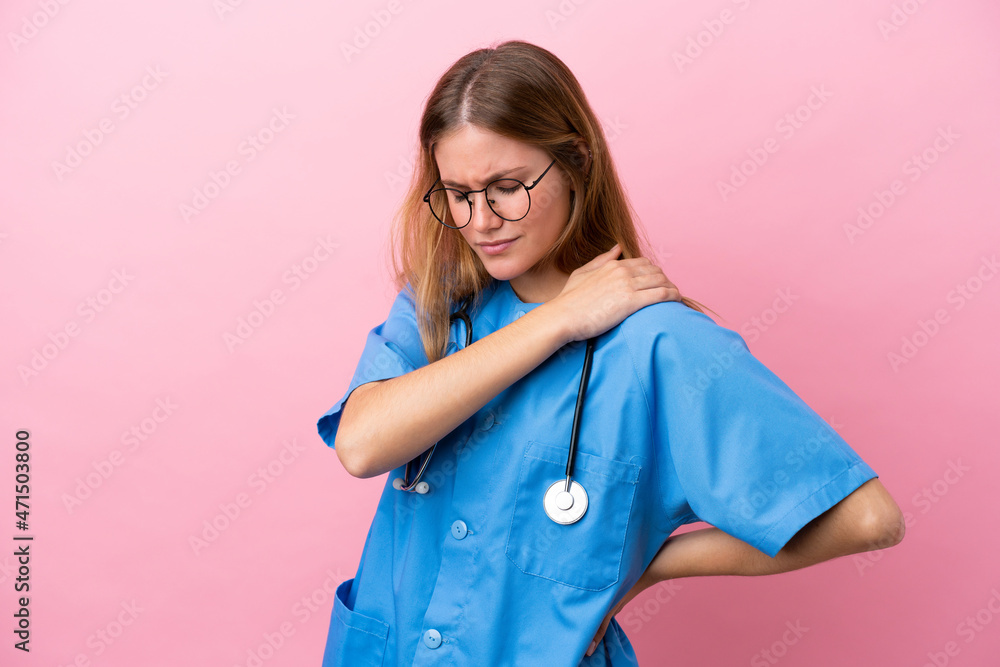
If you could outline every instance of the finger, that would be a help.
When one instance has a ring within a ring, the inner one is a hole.
[[[633,291],[638,291],[662,287],[674,290],[677,289],[662,272],[656,271],[643,272],[635,273],[629,277],[629,284]]]
[[[597,255],[593,259],[577,268],[574,272],[585,273],[589,273],[596,270],[608,262],[617,258],[620,253],[620,248],[617,242],[612,248],[605,252]]]
[[[599,254],[587,264],[594,264],[595,266],[599,266],[611,260],[617,259],[621,253],[620,244],[618,242],[608,250],[603,253]]]
[[[597,646],[603,638],[611,619],[611,615],[608,615],[604,620],[596,633],[587,651],[588,656],[592,655]]]
[[[596,636],[588,648],[586,652],[586,656],[592,656],[595,651],[597,646],[603,638],[603,632],[598,634],[600,636]]]

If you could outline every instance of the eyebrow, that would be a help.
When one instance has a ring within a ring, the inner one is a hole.
[[[497,172],[489,176],[486,180],[487,184],[492,181],[516,171],[521,170],[526,168],[526,164],[518,167],[513,168]],[[442,180],[443,185],[453,186],[462,188],[467,187],[466,184],[454,182],[455,181]]]

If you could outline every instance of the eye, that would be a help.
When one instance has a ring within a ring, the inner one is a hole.
[[[515,194],[520,188],[519,184],[509,188],[497,186],[497,190],[504,194]]]

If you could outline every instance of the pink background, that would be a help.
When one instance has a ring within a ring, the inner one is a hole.
[[[384,479],[353,479],[316,434],[315,422],[345,390],[369,330],[384,319],[394,294],[384,262],[388,224],[408,179],[422,104],[439,75],[461,54],[516,37],[552,49],[575,72],[605,126],[619,171],[668,275],[689,295],[716,309],[760,358],[838,430],[872,466],[908,516],[908,535],[899,547],[771,577],[686,579],[642,594],[618,616],[644,665],[863,665],[991,665],[1000,651],[996,420],[1000,283],[993,263],[1000,249],[996,175],[1000,166],[1000,7],[988,0],[806,3],[789,0],[644,3],[507,1],[501,8],[456,2],[72,2],[9,0],[0,9],[5,44],[0,49],[0,292],[2,296],[0,605],[2,665],[245,665],[320,665],[335,583],[353,576]],[[14,651],[14,437],[19,428],[31,432],[31,653]],[[744,164],[745,178],[724,198],[717,187]],[[248,338],[226,342],[255,310]],[[874,214],[852,237],[861,206]]]

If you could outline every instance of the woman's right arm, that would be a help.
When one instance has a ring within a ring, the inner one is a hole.
[[[645,258],[614,260],[620,254],[617,245],[572,273],[561,294],[498,330],[451,355],[394,378],[358,385],[344,404],[334,448],[345,469],[354,477],[374,477],[407,463],[457,427],[513,383],[523,377],[567,343],[596,336],[621,322],[630,314],[651,303],[681,298],[677,289],[655,265]]]

